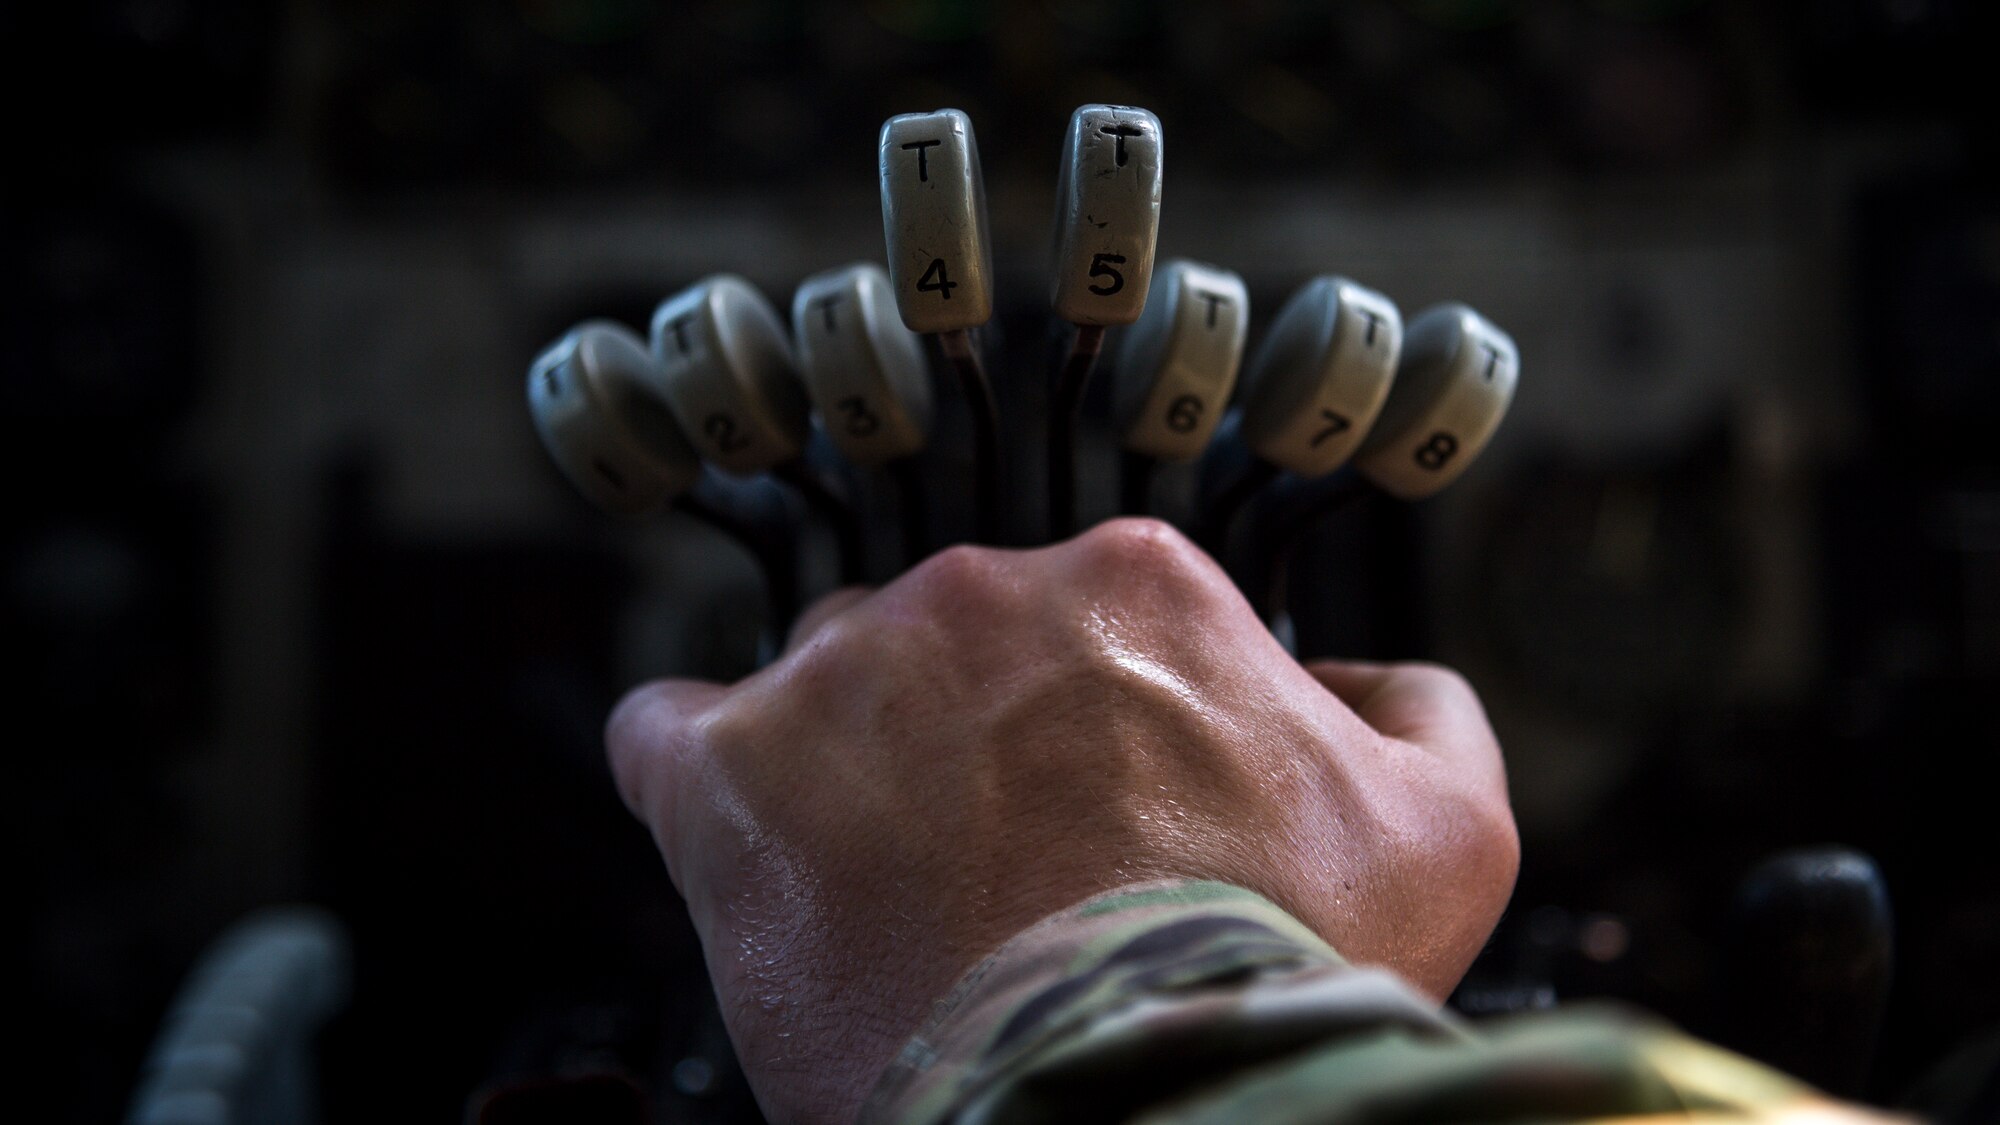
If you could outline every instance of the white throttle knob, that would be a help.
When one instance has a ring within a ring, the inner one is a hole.
[[[1403,326],[1397,307],[1384,296],[1345,278],[1328,275],[1311,280],[1282,307],[1250,364],[1243,388],[1242,436],[1252,452],[1265,461],[1303,477],[1320,477],[1342,466],[1361,444],[1387,399],[1402,348]]]
[[[1052,304],[1058,317],[1078,325],[1115,326],[1138,322],[1148,299],[1160,214],[1162,175],[1162,139],[1159,119],[1149,111],[1134,107],[1095,104],[1079,107],[1071,117],[1059,172]]]
[[[1519,380],[1519,354],[1513,339],[1492,323],[1464,304],[1449,303],[1429,308],[1411,321],[1396,384],[1375,426],[1354,460],[1359,471],[1388,493],[1406,501],[1429,497],[1459,477],[1477,458],[1505,416]]]
[[[792,321],[803,380],[829,436],[849,460],[861,465],[878,465],[917,453],[926,445],[932,414],[932,393],[921,339],[901,322],[888,274],[874,263],[860,263],[814,275],[800,286],[792,304]]]
[[[1185,461],[1198,456],[1209,441],[1237,380],[1249,321],[1248,292],[1241,277],[1230,271],[1181,258],[1162,263],[1153,295],[1138,323],[1125,333],[1117,357],[1118,418],[1126,449],[1165,461]]]
[[[654,376],[664,398],[704,457],[722,469],[747,476],[800,457],[809,431],[809,406],[793,367],[785,328],[769,302],[743,278],[721,273],[704,280],[661,303],[654,315],[651,330]]]
[[[529,368],[526,390],[534,425],[548,453],[574,486],[595,505],[619,515],[638,516],[657,512],[692,485],[700,472],[700,458],[665,405],[648,386],[654,364],[643,341],[629,328],[609,321],[593,320],[578,325],[538,355]]]
[[[986,323],[992,316],[990,249],[983,178],[971,120],[962,110],[942,109],[934,112],[898,115],[885,122],[880,135],[879,170],[888,267],[902,320],[915,333],[936,333],[967,329]]]

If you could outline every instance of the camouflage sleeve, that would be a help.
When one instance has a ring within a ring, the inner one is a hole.
[[[1250,891],[1214,882],[1172,881],[1121,888],[1060,912],[1018,935],[964,978],[889,1067],[863,1110],[862,1120],[897,1124],[1133,1120],[1164,1123],[1586,1121],[1665,1114],[1682,1119],[1872,1121],[1756,1064],[1623,1012],[1574,1012],[1471,1026],[1440,1011],[1387,971],[1351,966],[1300,922]]]

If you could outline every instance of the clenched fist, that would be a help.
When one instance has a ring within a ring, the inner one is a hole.
[[[633,690],[611,718],[607,741],[624,801],[648,824],[697,928],[728,1027],[760,1101],[774,1120],[846,1120],[931,1004],[985,955],[1035,920],[1113,886],[1175,875],[1222,880],[1260,892],[1308,924],[1351,961],[1389,967],[1435,997],[1450,991],[1491,931],[1511,891],[1519,856],[1498,746],[1475,695],[1457,674],[1432,666],[1294,662],[1209,557],[1163,523],[1121,519],[1044,550],[948,549],[876,592],[841,591],[808,611],[779,661],[734,685],[663,680]]]

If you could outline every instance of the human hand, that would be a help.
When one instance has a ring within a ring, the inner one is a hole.
[[[1036,920],[1111,887],[1172,876],[1218,879],[1262,893],[1310,926],[1352,962],[1387,966],[1436,998],[1449,992],[1490,933],[1511,891],[1519,855],[1498,747],[1474,693],[1455,673],[1433,666],[1294,662],[1209,557],[1163,523],[1119,519],[1053,547],[1021,552],[955,546],[877,591],[843,590],[807,611],[781,659],[735,685],[663,680],[633,690],[608,723],[610,761],[626,804],[649,826],[695,924],[733,1041],[765,1111],[776,1120],[846,1120],[934,1002],[985,955]]]

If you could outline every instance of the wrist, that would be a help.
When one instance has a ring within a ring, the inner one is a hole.
[[[929,1122],[981,1101],[1017,1095],[1024,1075],[1049,1069],[1052,1057],[1103,1052],[1114,1070],[1137,1044],[1145,1048],[1129,1057],[1172,1058],[1176,1047],[1161,1036],[1162,1026],[1198,1029],[1203,1042],[1190,1045],[1188,1078],[1233,1051],[1268,1051],[1276,1038],[1322,1034],[1324,1019],[1272,1023],[1269,1005],[1337,990],[1344,1009],[1436,1032],[1453,1032],[1436,1010],[1386,971],[1354,969],[1304,924],[1256,893],[1220,882],[1166,880],[1118,888],[1051,915],[1015,936],[968,973],[934,1007],[930,1019],[894,1058],[868,1098],[863,1119]],[[1214,1027],[1227,1025],[1247,998],[1258,1008],[1254,1032],[1224,1046],[1206,1040]],[[1170,1009],[1213,1009],[1196,1021]]]

